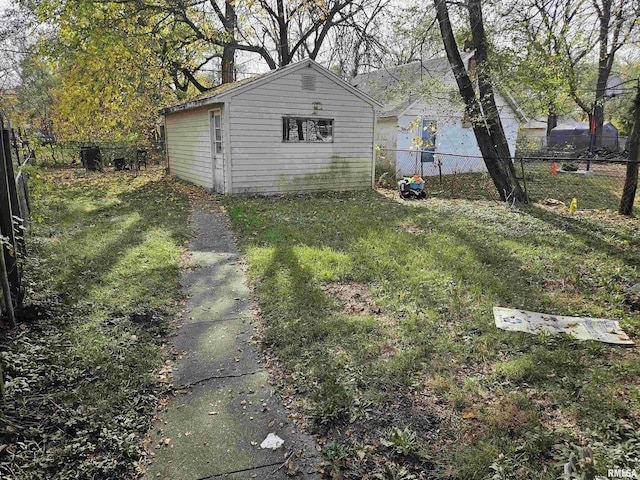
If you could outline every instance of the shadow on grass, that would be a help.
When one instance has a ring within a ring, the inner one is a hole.
[[[248,251],[268,338],[280,358],[284,358],[291,380],[314,419],[329,429],[329,435],[349,445],[372,444],[372,435],[385,435],[372,419],[390,418],[393,394],[412,399],[413,394],[439,397],[443,403],[435,409],[457,417],[470,412],[478,419],[457,425],[461,452],[486,457],[470,460],[468,471],[485,479],[499,451],[509,456],[514,443],[525,441],[529,431],[553,417],[558,406],[587,426],[605,422],[610,412],[624,416],[635,407],[621,408],[614,392],[624,382],[626,365],[621,359],[619,371],[609,368],[617,361],[615,349],[562,337],[551,338],[499,330],[493,326],[492,306],[499,305],[551,313],[566,313],[570,307],[597,308],[612,314],[626,308],[621,298],[608,295],[605,306],[600,303],[607,294],[602,287],[618,275],[632,275],[638,257],[630,249],[640,241],[631,228],[618,229],[578,215],[569,217],[534,206],[512,209],[494,203],[454,201],[401,202],[371,193],[309,196],[302,199],[229,199],[230,211],[243,249]],[[388,321],[386,328],[366,330],[351,319],[338,317],[333,301],[320,287],[326,282],[361,282],[368,287]],[[500,412],[503,397],[517,394],[524,387],[541,401],[540,406],[523,397],[516,409],[529,419],[512,432],[498,429],[489,412]],[[533,446],[536,460],[530,462],[528,474],[548,464],[548,448]],[[353,353],[377,342],[393,353],[377,358]],[[354,439],[340,436],[345,410],[356,420],[348,426],[356,432]],[[589,275],[598,287],[580,279],[582,264],[597,265]],[[505,450],[479,447],[471,444],[479,438]],[[451,463],[451,450],[445,447],[438,460]],[[416,429],[410,409],[402,415]],[[552,444],[560,441],[554,430],[548,432]],[[386,395],[372,396],[373,389]]]
[[[134,179],[111,176],[76,175],[72,172],[57,172],[51,176],[47,174],[33,196],[36,218],[30,227],[28,256],[25,260],[25,282],[31,290],[26,296],[28,321],[2,337],[3,372],[7,381],[7,401],[2,406],[4,416],[19,428],[0,433],[0,443],[11,446],[11,455],[0,455],[0,477],[14,476],[17,471],[27,478],[76,478],[79,471],[87,478],[119,479],[135,477],[141,453],[139,439],[147,430],[157,403],[158,386],[156,375],[162,361],[161,337],[165,327],[165,315],[175,307],[179,245],[189,234],[187,227],[188,197],[174,193],[170,185],[151,177]]]
[[[525,207],[528,214],[565,233],[578,239],[590,248],[626,263],[633,264],[638,262],[638,253],[628,248],[623,249],[612,245],[613,240],[633,246],[640,246],[640,238],[624,234],[618,229],[609,228],[591,219],[574,216],[563,215],[535,205]]]
[[[270,230],[240,239],[246,246],[275,245],[270,265],[259,274],[269,288],[267,296],[260,294],[261,298],[283,298],[287,301],[263,301],[276,312],[279,326],[294,318],[296,323],[310,315],[322,316],[327,303],[318,285],[324,281],[310,270],[302,270],[293,245],[304,245],[320,252],[327,248],[347,256],[351,267],[340,272],[338,281],[352,280],[369,283],[386,306],[401,317],[421,312],[447,323],[459,322],[467,328],[492,323],[492,307],[498,305],[567,315],[567,300],[573,310],[579,302],[588,310],[591,286],[574,280],[579,277],[580,244],[632,266],[637,258],[633,251],[615,247],[609,239],[614,238],[637,246],[639,239],[577,217],[568,217],[533,206],[517,211],[503,210],[495,205],[481,206],[482,213],[478,218],[472,205],[430,206],[429,202],[403,203],[375,194],[358,196],[355,200],[346,195],[311,197],[302,200],[282,199],[261,199],[260,203],[249,201],[253,224],[270,225]],[[279,329],[273,340],[289,343],[285,330]],[[415,330],[416,337],[432,342],[435,336]],[[570,282],[567,292],[554,285]],[[565,264],[561,261],[565,247],[568,255]],[[600,274],[605,278],[612,272],[606,271]],[[421,319],[423,331],[429,326]],[[557,233],[550,234],[545,225]],[[416,231],[404,230],[407,225]],[[560,295],[552,294],[557,287]]]
[[[299,354],[312,344],[320,340],[328,334],[322,331],[322,318],[329,314],[331,305],[324,293],[317,283],[313,281],[311,273],[301,268],[299,260],[292,246],[279,245],[274,248],[268,265],[262,275],[263,281],[256,285],[260,295],[278,300],[263,307],[262,313],[269,325],[269,329],[266,340],[274,346],[289,345]],[[289,331],[288,319],[293,319],[295,330]]]
[[[185,223],[188,201],[174,194],[169,186],[160,181],[152,181],[132,190],[119,193],[106,204],[97,203],[111,194],[107,188],[97,188],[83,195],[88,205],[95,201],[99,207],[83,211],[75,208],[72,202],[58,201],[54,220],[73,219],[73,229],[57,232],[63,244],[57,251],[63,260],[54,274],[56,288],[67,293],[74,300],[94,300],[86,297],[97,289],[111,290],[112,302],[116,300],[119,291],[125,296],[136,297],[141,300],[154,296],[163,286],[164,279],[173,278],[178,262],[167,262],[167,255],[171,255],[167,243],[180,244],[189,237]],[[136,293],[126,294],[129,289],[139,289]],[[176,213],[176,207],[181,213]]]

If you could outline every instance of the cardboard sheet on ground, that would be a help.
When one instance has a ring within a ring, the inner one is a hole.
[[[525,332],[537,334],[544,330],[552,334],[565,333],[581,340],[594,340],[609,343],[625,345],[634,345],[634,343],[620,327],[618,322],[614,320],[584,317],[579,317],[552,315],[500,307],[494,307],[495,324],[499,328],[504,330]]]

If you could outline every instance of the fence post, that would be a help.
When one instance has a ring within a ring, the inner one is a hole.
[[[0,254],[0,281],[3,292],[3,296],[9,319],[9,324],[13,329],[16,325],[13,308],[11,279],[15,280],[14,284],[15,298],[17,298],[19,291],[19,278],[15,254],[16,248],[11,210],[11,204],[9,194],[7,171],[7,166],[12,164],[9,136],[9,132],[4,127],[4,119],[0,115],[0,212],[0,234],[8,238],[9,246],[2,242],[2,254]]]
[[[523,157],[520,157],[520,162],[522,175],[523,185],[526,202],[528,203],[529,201],[527,186],[526,181],[526,176],[524,168],[524,162]]]
[[[11,293],[11,288],[8,277],[5,261],[4,255],[0,255],[0,281],[2,286],[3,296],[4,301],[7,312],[10,328],[16,328],[15,312],[14,314],[13,303]]]
[[[0,166],[0,232],[9,239],[10,248],[13,248],[13,254],[5,247],[5,260],[10,283],[11,283],[13,292],[17,295],[19,288],[19,278],[15,253],[16,251],[16,243],[13,214],[19,212],[17,195],[9,137],[9,132],[2,123],[2,128],[3,160]]]
[[[11,218],[14,240],[13,244],[16,249],[14,253],[14,257],[17,261],[18,246],[20,252],[24,253],[25,246],[24,241],[24,220],[20,209],[17,185],[14,164],[12,160],[10,149],[8,159],[5,163],[6,167],[7,183],[9,194],[9,198],[11,209]],[[18,270],[17,262],[15,268],[17,274],[15,283],[11,283],[16,299],[20,298],[20,276]],[[20,166],[18,150],[16,145],[16,152],[18,163]]]
[[[21,162],[20,158],[20,155],[17,138],[13,127],[10,121],[9,123],[11,138],[12,142],[13,140],[13,145],[16,155],[17,163],[19,166]]]

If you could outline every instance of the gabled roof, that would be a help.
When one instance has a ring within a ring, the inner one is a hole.
[[[541,116],[541,117],[529,119],[523,124],[521,126],[522,129],[544,129],[546,130],[548,122],[548,116]],[[576,120],[569,116],[565,115],[557,116],[557,125],[568,124],[573,124],[577,122]]]
[[[382,104],[343,80],[313,60],[309,59],[304,59],[302,61],[279,68],[266,73],[228,84],[224,84],[209,91],[203,93],[187,101],[179,103],[161,110],[159,114],[167,114],[200,107],[217,103],[224,103],[234,96],[239,94],[245,91],[267,83],[283,76],[305,68],[310,68],[339,84],[359,98],[375,107],[382,107]]]
[[[417,61],[390,68],[385,68],[369,73],[356,76],[351,82],[356,88],[384,104],[384,108],[377,114],[381,118],[401,116],[407,109],[424,98],[426,86],[441,93],[452,92],[458,92],[454,75],[447,57],[441,57],[422,61]],[[524,120],[526,115],[508,92],[501,92],[504,99],[512,110]],[[473,51],[465,54],[461,59],[467,69],[468,64],[475,52]]]
[[[374,98],[384,104],[383,110],[378,113],[380,117],[391,117],[399,115],[422,96],[424,91],[424,85],[430,82],[438,84],[446,88],[451,88],[455,86],[455,80],[448,60],[445,56],[422,61],[417,61],[395,67],[385,68],[365,74],[358,75],[352,80],[352,84],[359,90]],[[465,66],[473,55],[473,51],[462,58]]]

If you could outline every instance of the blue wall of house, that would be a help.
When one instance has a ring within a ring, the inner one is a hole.
[[[445,175],[454,173],[485,172],[486,167],[471,127],[463,126],[461,119],[425,114],[427,115],[409,115],[401,116],[398,121],[398,130],[396,159],[397,177],[407,176],[417,173],[424,176],[430,176],[439,175],[440,171]],[[423,163],[417,150],[420,143],[422,126],[424,120],[436,122],[436,144],[434,162]],[[515,152],[515,144],[518,128],[518,122],[514,117],[506,116],[502,120],[512,156]]]

